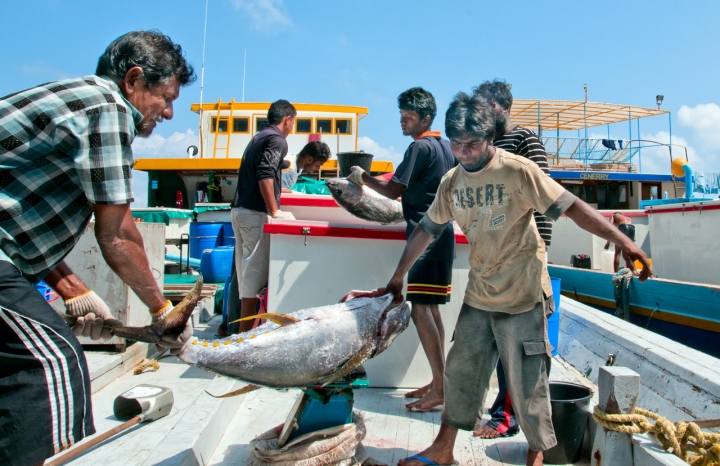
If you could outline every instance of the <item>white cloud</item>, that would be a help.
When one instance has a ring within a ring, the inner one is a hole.
[[[23,74],[34,76],[44,76],[47,78],[59,80],[71,78],[72,76],[61,70],[42,63],[38,63],[34,64],[22,64],[19,68]]]
[[[167,138],[155,133],[148,138],[135,138],[132,146],[135,159],[142,158],[183,158],[187,157],[187,147],[191,145],[198,146],[198,136],[193,130],[189,129],[184,133],[176,132]],[[142,207],[147,206],[148,176],[147,172],[133,170],[133,192],[135,200],[131,205],[134,207]]]
[[[682,126],[690,127],[693,131],[695,136],[703,148],[714,150],[720,145],[720,106],[714,103],[700,104],[692,108],[684,105],[680,108],[677,114],[679,122]]]
[[[647,143],[643,143],[641,151],[642,173],[666,174],[670,173],[671,156],[667,146],[653,146],[647,147]],[[700,157],[697,152],[684,137],[674,134],[672,138],[672,158],[685,158],[685,151],[683,147],[687,148],[687,153],[690,164],[695,170],[713,170],[713,165],[717,171],[717,157]],[[670,134],[666,131],[660,131],[654,134],[642,133],[642,139],[656,142],[664,144],[669,144],[670,140]]]
[[[135,138],[132,146],[135,158],[154,158],[159,157],[163,158],[172,157],[187,157],[187,147],[191,145],[199,146],[199,139],[196,133],[192,129],[187,129],[185,133],[177,132],[166,138],[155,133],[148,138]]]
[[[362,136],[358,138],[358,149],[374,155],[373,160],[393,161],[396,168],[403,158],[403,153],[396,152],[393,146],[386,148],[381,146],[371,138]]]
[[[255,28],[259,30],[267,30],[271,27],[276,26],[291,26],[293,23],[291,17],[284,12],[285,8],[283,0],[234,0],[233,5],[246,16],[250,18]]]

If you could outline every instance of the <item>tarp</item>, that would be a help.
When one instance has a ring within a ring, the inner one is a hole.
[[[132,217],[142,219],[143,222],[148,223],[164,223],[165,225],[169,225],[171,219],[182,219],[186,218],[192,221],[194,218],[194,212],[189,210],[171,209],[173,210],[139,211],[131,210]]]
[[[307,177],[300,175],[296,182],[291,189],[292,191],[307,194],[312,194],[329,195],[330,193],[327,187],[327,183],[323,180],[318,180]]]

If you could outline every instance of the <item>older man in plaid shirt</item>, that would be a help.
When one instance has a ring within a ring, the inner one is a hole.
[[[102,324],[113,318],[106,304],[74,275],[62,260],[71,251],[94,213],[97,242],[109,265],[149,308],[155,321],[173,309],[154,281],[139,233],[130,214],[133,156],[131,145],[135,136],[149,136],[157,123],[173,117],[173,102],[179,95],[180,87],[195,81],[194,69],[186,62],[181,47],[159,32],[135,31],[114,40],[100,58],[95,75],[41,85],[0,99],[0,464],[35,465],[95,432],[90,399],[89,375],[81,345],[72,333],[98,339],[110,336]],[[63,299],[69,313],[79,317],[72,331],[31,286],[43,278]],[[165,345],[169,348],[179,348],[193,333],[189,324],[181,336]]]

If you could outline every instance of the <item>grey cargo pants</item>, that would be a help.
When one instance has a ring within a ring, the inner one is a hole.
[[[557,444],[552,424],[548,378],[551,348],[547,336],[547,323],[544,304],[539,303],[533,310],[517,314],[484,311],[463,304],[455,330],[455,341],[447,357],[444,382],[445,406],[442,417],[442,423],[464,430],[472,430],[487,395],[490,379],[500,357],[503,363],[515,414],[532,450],[544,451]]]

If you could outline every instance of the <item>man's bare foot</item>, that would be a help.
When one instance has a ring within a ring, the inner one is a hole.
[[[526,460],[526,466],[543,466],[543,452],[534,450],[528,449]]]
[[[398,466],[425,466],[428,464],[418,459],[409,459],[413,456],[421,456],[439,465],[450,465],[455,464],[452,450],[447,451],[445,450],[435,450],[432,445],[429,448],[417,454],[405,459],[402,459],[398,462]]]
[[[486,423],[478,430],[473,431],[473,436],[478,437],[485,439],[494,439],[500,437],[502,434],[497,430],[490,426]]]
[[[425,396],[418,400],[414,402],[407,404],[406,407],[408,410],[415,411],[425,411],[433,408],[443,404],[444,402],[444,398],[443,394],[431,389]]]
[[[427,385],[418,389],[411,391],[405,393],[404,396],[407,398],[421,398],[425,396],[430,390],[432,386],[431,384],[427,384]]]

